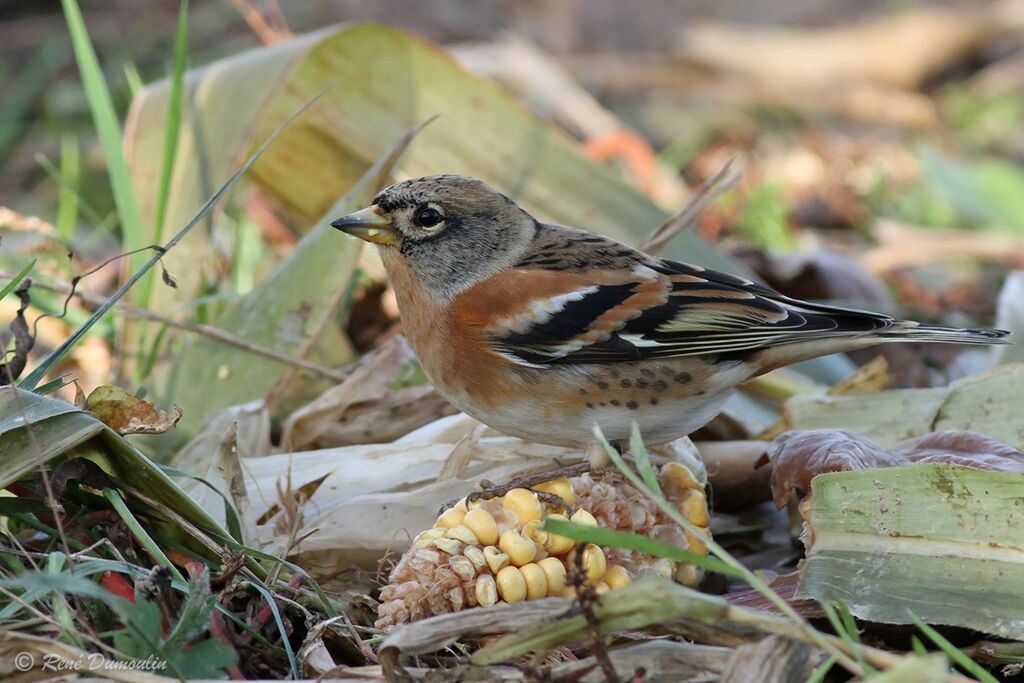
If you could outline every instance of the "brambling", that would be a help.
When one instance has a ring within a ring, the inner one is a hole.
[[[648,443],[660,444],[691,433],[711,420],[739,384],[775,368],[811,358],[892,341],[947,342],[969,344],[1007,343],[1004,330],[955,329],[899,320],[880,314],[795,300],[754,282],[698,266],[655,257],[595,233],[539,222],[509,198],[477,179],[455,175],[439,175],[403,181],[380,192],[369,207],[331,222],[332,227],[377,245],[397,298],[403,328],[429,379],[454,406],[499,431],[539,443],[587,448],[593,445],[593,425],[598,424],[610,441],[628,439],[634,419]]]

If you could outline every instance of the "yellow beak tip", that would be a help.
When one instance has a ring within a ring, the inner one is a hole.
[[[331,226],[341,231],[368,242],[386,245],[392,245],[396,243],[394,231],[388,219],[381,214],[378,206],[372,206],[337,219],[331,222]]]

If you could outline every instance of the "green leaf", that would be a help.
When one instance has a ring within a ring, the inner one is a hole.
[[[205,567],[199,577],[193,578],[189,586],[188,596],[182,607],[176,623],[166,640],[170,648],[178,650],[186,643],[206,631],[209,625],[212,613],[216,608],[219,599],[211,593],[208,573]]]
[[[33,259],[6,285],[0,290],[0,302],[9,294],[14,291],[24,278],[29,274],[36,263],[37,259]]]
[[[115,647],[122,653],[128,656],[143,659],[150,655],[156,655],[152,648],[153,643],[161,643],[161,612],[159,607],[154,601],[140,599],[137,594],[130,620],[130,626],[115,632],[113,636]]]
[[[60,186],[60,192],[58,202],[58,210],[55,225],[57,232],[65,243],[70,244],[76,226],[79,209],[79,196],[78,191],[80,171],[80,154],[78,138],[70,133],[65,133],[61,138],[60,176],[63,180]]]
[[[984,683],[999,683],[998,679],[970,658],[928,624],[911,612],[910,617],[914,624],[954,662],[966,671]]]
[[[122,437],[113,432],[94,416],[65,401],[50,398],[12,387],[2,387],[0,391],[0,461],[5,465],[0,471],[0,490],[28,475],[43,465],[68,455],[88,452],[91,460],[104,470],[155,501],[162,507],[174,511],[190,523],[217,541],[238,549],[242,548],[201,508],[152,462]],[[147,515],[145,533],[178,542],[194,553],[209,560],[219,561],[221,548],[212,548],[198,540],[178,524],[159,514]],[[266,576],[265,570],[254,560],[248,567],[259,576]]]
[[[139,207],[137,203],[129,169],[122,146],[121,131],[110,93],[78,5],[77,0],[61,0],[76,58],[95,127],[106,158],[108,173],[123,232],[123,246],[125,250],[139,249],[146,244]],[[135,269],[142,264],[144,256],[140,254],[132,257],[131,262]]]
[[[179,667],[184,677],[188,680],[211,679],[225,678],[224,668],[238,663],[238,653],[229,646],[213,638],[193,644],[187,653],[181,653],[177,658]]]
[[[181,0],[178,24],[175,42],[172,73],[166,121],[164,125],[165,135],[159,183],[157,189],[155,219],[151,241],[158,244],[163,241],[167,205],[170,194],[170,185],[177,155],[181,126],[184,77],[187,55],[188,0]],[[137,302],[140,307],[146,308],[149,302],[153,278],[149,277],[143,280],[138,293]]]
[[[542,530],[587,543],[608,547],[614,547],[638,551],[654,556],[694,565],[730,576],[741,576],[737,571],[716,559],[679,548],[670,544],[633,533],[597,527],[588,526],[562,520],[547,518],[544,523]]]
[[[649,453],[643,441],[638,422],[634,420],[631,427],[630,446],[630,450],[637,464],[637,470],[649,490],[659,497],[663,497],[659,481],[651,463]]]
[[[766,183],[753,188],[747,197],[746,206],[736,225],[737,232],[756,246],[764,250],[777,251],[792,250],[796,245],[789,229],[785,202],[780,188],[777,184]]]
[[[885,446],[893,446],[907,439],[933,432],[947,430],[971,430],[997,438],[1019,449],[1024,448],[1024,433],[1020,428],[1020,412],[1018,407],[1024,403],[1024,363],[1010,363],[989,371],[959,379],[948,386],[923,389],[894,389],[865,394],[842,396],[798,395],[786,402],[785,409],[788,429],[843,429],[861,434]]]
[[[956,160],[927,147],[920,151],[920,160],[928,178],[953,204],[959,211],[972,218],[988,222],[1016,233],[1024,233],[1024,172],[1015,164],[1000,159],[984,159],[972,162]]]
[[[917,464],[912,466],[821,474],[813,479],[809,510],[806,515],[810,541],[796,597],[827,601],[842,601],[853,615],[875,622],[907,624],[909,610],[933,624],[955,625],[1017,639],[1024,637],[1024,595],[1016,587],[1024,584],[1024,553],[1019,542],[1024,513],[1020,504],[1021,474],[938,464]]]
[[[907,658],[886,671],[867,676],[862,679],[864,683],[906,683],[910,681],[922,683],[944,683],[949,680],[948,659],[937,653],[921,657]]]

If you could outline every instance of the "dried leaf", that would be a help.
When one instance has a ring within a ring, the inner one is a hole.
[[[842,430],[822,429],[787,432],[777,437],[767,451],[773,467],[771,483],[774,501],[779,508],[785,506],[793,491],[810,492],[812,479],[819,474],[830,472],[853,471],[902,466],[917,463],[942,463],[987,470],[1024,473],[1024,453],[996,439],[974,432],[955,430],[932,433],[904,443],[893,449],[888,449],[863,436]]]
[[[1015,470],[1001,471],[928,462],[932,449],[908,445],[907,452],[919,458],[914,465],[877,470],[827,473],[813,480],[812,494],[799,504],[806,525],[802,539],[808,548],[796,597],[823,601],[842,601],[856,617],[883,623],[910,624],[915,615],[929,624],[961,626],[1014,639],[1024,638],[1024,596],[1018,587],[1024,583],[1024,551],[1019,540],[1024,514],[1020,504],[1021,484],[1020,453],[1003,461]],[[971,439],[953,437],[950,442],[952,448],[970,448]],[[991,464],[990,454],[982,459],[986,467]]]
[[[853,396],[824,396],[798,395],[786,402],[784,416],[787,429],[838,428],[861,434],[889,448],[908,439],[934,432],[952,429],[972,431],[987,434],[1018,448],[1024,448],[1024,432],[1020,428],[1020,406],[1024,400],[1024,363],[1013,363],[955,381],[948,386],[925,389],[897,389]]]
[[[296,411],[285,420],[282,441],[283,451],[298,451],[338,444],[324,443],[326,434],[338,432],[332,429],[347,421],[349,410],[359,405],[366,411],[367,404],[381,403],[393,395],[392,387],[404,367],[416,359],[404,336],[394,336],[378,349],[362,357],[349,377],[342,383],[329,389],[308,405]],[[370,443],[378,439],[362,438],[357,443]],[[385,421],[391,416],[381,416]]]
[[[11,384],[18,378],[27,365],[28,355],[35,343],[35,339],[27,324],[24,314],[30,304],[29,288],[31,287],[31,280],[26,278],[14,289],[14,294],[19,298],[20,304],[14,318],[9,327],[14,339],[14,350],[9,361],[5,353],[0,358],[6,362],[0,363],[0,386]]]
[[[160,410],[154,404],[137,397],[118,387],[104,385],[97,388],[91,392],[86,400],[86,409],[91,412],[105,424],[119,434],[160,434],[173,429],[183,415],[181,409],[175,405],[172,413]]]
[[[777,635],[773,635],[754,643],[742,645],[735,650],[727,668],[721,675],[720,683],[743,683],[756,680],[762,683],[786,683],[790,681],[807,680],[811,672],[810,649],[807,645]]]
[[[996,321],[996,326],[1000,329],[1009,330],[1014,333],[1014,338],[1018,339],[1024,336],[1024,271],[1017,270],[1007,275],[998,299]],[[1018,344],[994,347],[993,352],[998,364],[1005,364],[1024,360],[1024,344]]]
[[[825,29],[753,28],[717,23],[704,23],[687,27],[681,37],[679,51],[683,56],[726,72],[740,73],[772,88],[782,84],[835,87],[836,83],[868,83],[897,88],[915,88],[931,75],[986,43],[997,29],[991,13],[934,7],[927,7],[856,24]]]

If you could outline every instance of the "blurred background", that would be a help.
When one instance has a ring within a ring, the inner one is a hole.
[[[837,301],[952,325],[993,325],[1003,279],[1024,262],[1024,4],[1020,0],[945,2],[679,2],[591,0],[428,0],[414,3],[397,0],[206,0],[189,6],[182,67],[194,69],[345,22],[382,21],[438,44],[466,69],[493,81],[610,174],[658,207],[649,224],[628,226],[627,233],[641,237],[686,204],[707,181],[725,181],[690,229],[724,254],[730,269],[745,269],[793,296]],[[91,270],[63,319],[53,315],[38,322],[35,357],[55,348],[124,279],[125,259],[96,268],[122,252],[157,240],[127,239],[116,179],[96,123],[97,97],[89,98],[61,2],[2,0],[0,9],[0,270],[8,279],[35,258],[35,281],[51,286],[33,291],[31,311],[60,314],[71,278]],[[283,179],[266,170],[242,181],[224,211],[209,215],[202,229],[216,264],[172,306],[132,295],[134,305],[186,325],[216,323],[287,255],[329,204],[300,205],[282,196]],[[132,99],[172,74],[180,4],[173,0],[81,0],[80,9],[116,119],[125,131],[132,182],[155,177],[167,157],[139,140],[167,138],[141,106],[129,116]],[[136,347],[118,326],[120,307],[92,331],[57,370],[73,372],[84,390],[113,379],[136,388],[161,384],[147,375],[173,359],[190,337],[174,332]],[[347,352],[322,362],[331,366],[375,347],[398,330],[393,303],[372,257],[363,255],[352,299],[334,315]],[[935,385],[992,363],[988,356],[950,349],[890,348],[902,385]],[[168,221],[176,220],[175,203],[195,210],[227,175],[213,173],[191,204],[171,195]],[[253,119],[248,99],[219,114],[228,123]],[[170,257],[153,299],[184,274]],[[811,378],[829,384],[854,366],[844,365]],[[0,317],[11,320],[20,302],[9,296],[0,304]],[[154,204],[137,186],[142,215],[149,221]],[[577,214],[560,214],[538,200],[538,212],[561,220]],[[416,86],[421,102],[432,90],[428,73]],[[352,183],[341,176],[328,190],[340,196]],[[585,206],[593,198],[570,194],[561,200]],[[189,120],[192,92],[186,87],[184,122]],[[157,232],[164,240],[180,225],[167,225]],[[373,157],[368,152],[352,172],[364,170]],[[181,153],[172,171],[187,175]]]

